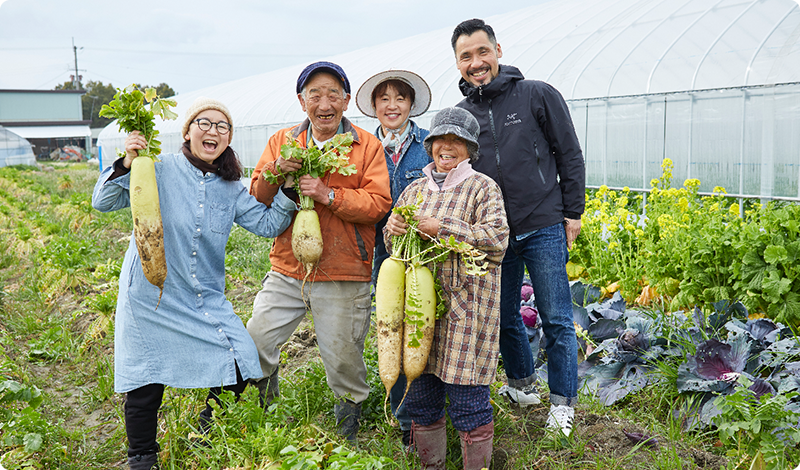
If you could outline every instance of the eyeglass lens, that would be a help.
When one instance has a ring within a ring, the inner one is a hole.
[[[210,130],[213,124],[217,127],[217,132],[222,135],[227,134],[230,130],[231,126],[227,122],[223,121],[217,122],[215,123],[205,118],[200,118],[195,121],[200,129],[205,132]]]

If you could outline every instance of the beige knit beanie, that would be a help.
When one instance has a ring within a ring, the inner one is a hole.
[[[197,115],[206,110],[216,110],[223,113],[226,117],[227,122],[230,124],[231,128],[229,132],[229,145],[232,140],[233,130],[233,121],[230,113],[227,107],[219,101],[205,97],[198,97],[186,111],[186,118],[183,126],[181,135],[185,136],[188,132],[191,123],[193,122]]]

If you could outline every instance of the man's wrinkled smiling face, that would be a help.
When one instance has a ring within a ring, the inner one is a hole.
[[[331,74],[324,72],[314,74],[307,82],[303,92],[298,96],[303,110],[307,115],[311,122],[314,137],[319,140],[328,140],[336,134],[344,112],[347,108],[351,96],[345,93],[341,81]]]
[[[499,60],[502,56],[501,45],[492,43],[485,31],[477,31],[471,35],[462,35],[456,40],[455,51],[457,66],[464,80],[476,87],[487,85],[499,74]]]

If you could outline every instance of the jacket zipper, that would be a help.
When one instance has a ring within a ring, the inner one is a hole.
[[[499,147],[496,130],[493,118],[492,103],[492,99],[488,99],[488,103],[489,119],[493,140],[495,152],[496,165],[499,183],[502,191],[505,206],[508,207],[508,204],[500,162],[500,158]],[[513,227],[511,227],[511,221],[509,217],[508,223],[513,233]],[[482,96],[482,89],[481,94]]]
[[[537,143],[534,140],[534,148],[537,161],[537,168],[538,172],[543,184],[546,184],[546,181],[541,169],[541,161]]]

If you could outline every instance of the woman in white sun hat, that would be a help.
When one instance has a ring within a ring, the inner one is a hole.
[[[380,123],[374,134],[383,142],[390,181],[393,207],[402,192],[411,182],[424,176],[422,169],[433,161],[423,146],[423,141],[430,133],[420,127],[410,118],[425,114],[431,102],[430,88],[422,77],[415,73],[404,70],[387,70],[374,75],[363,83],[356,94],[356,105],[365,116],[377,118]],[[401,375],[391,392],[391,408],[400,423],[403,445],[410,446],[411,421],[403,407],[399,407],[406,385],[405,376]],[[384,242],[383,229],[391,211],[376,225],[376,238],[372,282],[376,283],[378,271],[383,261],[389,257]]]

